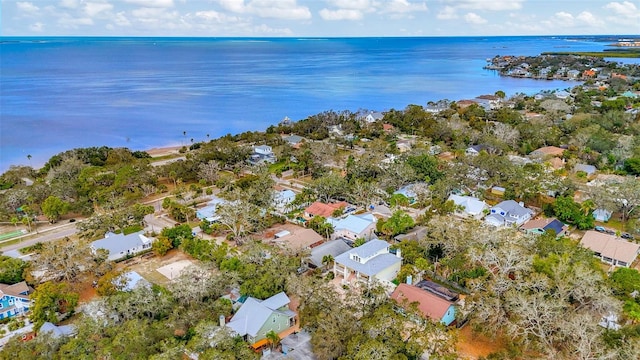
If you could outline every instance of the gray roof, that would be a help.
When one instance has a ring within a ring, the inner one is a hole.
[[[129,271],[124,273],[119,276],[113,281],[115,285],[123,284],[122,291],[131,291],[138,287],[145,286],[151,286],[151,284],[138,273],[135,271]]]
[[[249,296],[244,303],[232,318],[230,322],[225,324],[240,336],[248,335],[255,337],[260,329],[268,319],[273,312],[279,312],[291,316],[290,311],[278,311],[279,308],[285,306],[289,303],[289,299],[283,291],[265,300],[259,300]]]
[[[300,136],[296,135],[291,135],[284,138],[282,139],[291,144],[296,144],[301,142],[304,138]]]
[[[365,230],[370,225],[375,222],[374,216],[370,213],[367,213],[359,215],[349,215],[342,219],[337,220],[333,218],[326,219],[336,230],[344,229],[358,234]]]
[[[493,207],[495,208],[499,208],[505,211],[505,213],[509,215],[513,215],[519,217],[529,214],[533,213],[532,211],[522,206],[513,200],[506,200]]]
[[[473,215],[482,213],[483,210],[488,207],[486,203],[474,197],[466,196],[462,196],[451,194],[448,200],[452,200],[457,206],[464,206],[464,212],[468,214],[473,214]]]
[[[117,254],[124,252],[130,249],[138,247],[144,244],[149,244],[151,240],[143,235],[143,230],[129,235],[117,234],[109,232],[106,234],[104,239],[94,241],[91,246],[95,249],[103,249],[108,250],[110,255]]]
[[[397,263],[401,262],[401,258],[389,253],[385,253],[374,256],[377,253],[390,246],[385,240],[374,239],[360,246],[340,255],[335,258],[335,262],[342,265],[359,272],[368,276],[374,276],[383,270]],[[355,254],[366,262],[363,263],[358,262],[351,259],[351,254]]]
[[[589,175],[594,173],[597,171],[596,167],[592,165],[582,164],[576,164],[574,168],[575,173],[576,172],[580,171],[584,172]]]
[[[350,250],[352,248],[342,240],[332,240],[314,248],[311,251],[310,262],[317,266],[321,266],[323,257],[327,255],[331,255],[334,259],[338,256]]]
[[[52,338],[58,338],[64,336],[69,336],[75,334],[75,328],[73,325],[69,325],[57,326],[49,322],[45,322],[38,331],[42,334],[50,333]]]

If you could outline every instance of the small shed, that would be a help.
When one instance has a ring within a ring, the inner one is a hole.
[[[491,188],[491,193],[495,195],[502,196],[504,196],[506,189],[503,187],[501,187],[495,186]]]
[[[283,237],[291,234],[288,230],[284,230],[275,234],[274,236],[276,239],[281,238]]]

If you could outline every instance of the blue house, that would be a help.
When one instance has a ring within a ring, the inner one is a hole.
[[[34,291],[24,281],[19,283],[11,285],[4,284],[0,284],[0,319],[8,318],[28,312],[31,306],[31,302],[29,298],[29,294]]]

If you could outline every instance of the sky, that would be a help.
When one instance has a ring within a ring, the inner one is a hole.
[[[377,36],[463,36],[536,35],[640,35],[640,0],[607,1],[593,0],[328,0],[33,0],[27,1],[1,0],[0,35],[5,36],[196,36],[219,37],[346,37]]]

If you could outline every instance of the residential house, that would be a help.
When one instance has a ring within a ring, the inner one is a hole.
[[[26,313],[32,305],[29,295],[33,292],[33,289],[28,286],[25,281],[23,281],[12,285],[0,284],[0,319],[3,319]]]
[[[447,300],[435,294],[420,287],[402,283],[392,293],[391,297],[397,304],[405,309],[415,308],[424,318],[429,319],[435,322],[439,322],[447,326],[451,324],[455,321],[455,316],[456,312],[455,303]]]
[[[478,105],[478,102],[474,100],[460,100],[456,102],[457,106],[462,109],[466,108],[472,105]]]
[[[296,325],[296,313],[289,308],[290,300],[283,291],[265,300],[261,300],[248,296],[242,305],[226,325],[256,349],[267,344],[266,336],[271,330],[278,334],[282,334]]]
[[[497,227],[504,226],[520,226],[531,218],[533,214],[532,210],[525,208],[523,203],[518,203],[513,200],[505,200],[490,209],[490,214],[485,219],[486,223]]]
[[[298,148],[301,146],[304,139],[303,137],[296,135],[291,135],[289,136],[283,137],[283,140],[288,143],[288,144],[294,148]]]
[[[555,218],[542,218],[532,220],[520,226],[520,229],[524,232],[528,234],[536,234],[538,235],[543,234],[548,231],[553,231],[556,236],[560,237],[564,235],[568,229],[568,225],[565,224]]]
[[[383,125],[383,131],[386,133],[391,133],[395,132],[395,128],[392,124],[388,124],[386,123],[384,124]]]
[[[421,186],[427,187],[426,186],[426,184],[421,182],[417,182],[419,183],[414,183],[406,185],[402,187],[393,193],[394,195],[397,194],[405,196],[409,201],[409,204],[412,204],[416,202],[416,199],[418,195],[416,192],[416,186],[420,187]]]
[[[424,226],[416,226],[405,234],[401,234],[394,236],[394,240],[398,242],[407,241],[416,241],[424,239],[429,234],[428,228]]]
[[[334,259],[340,255],[352,249],[347,243],[342,240],[332,240],[311,249],[310,256],[305,259],[306,266],[312,269],[319,268],[323,268],[328,264],[323,264],[322,260],[327,256],[330,256]]]
[[[283,214],[289,211],[290,204],[295,200],[296,195],[294,191],[287,189],[275,192],[274,201],[274,207],[278,213]]]
[[[534,158],[557,157],[561,157],[566,149],[554,146],[546,146],[535,150],[530,153],[529,156]]]
[[[445,101],[439,101],[435,103],[428,103],[426,107],[424,107],[424,110],[429,113],[436,114],[437,114],[448,109],[450,109],[450,105]]]
[[[640,244],[633,243],[620,238],[615,235],[610,235],[605,233],[601,233],[593,230],[590,230],[585,233],[580,242],[582,246],[593,251],[595,256],[599,258],[603,262],[616,266],[629,268],[640,252]]]
[[[75,335],[77,331],[74,325],[65,325],[57,326],[50,322],[45,322],[40,328],[38,332],[40,334],[44,334],[49,333],[51,337],[55,339],[63,337],[69,337]]]
[[[365,240],[369,240],[374,237],[375,237],[374,232],[376,228],[376,223],[377,219],[370,213],[363,213],[365,214],[353,215],[351,214],[344,218],[340,219],[328,218],[328,222],[334,227],[334,232],[332,235],[332,239],[336,239],[343,238],[351,241],[355,241],[359,238],[364,238]]]
[[[90,248],[95,254],[98,249],[103,249],[108,251],[108,260],[113,261],[119,260],[129,256],[133,256],[141,252],[151,249],[152,239],[145,236],[143,230],[129,235],[117,234],[109,232],[105,234],[105,238],[91,243]]]
[[[394,256],[389,249],[390,245],[385,241],[377,239],[373,239],[358,247],[352,249],[336,257],[335,256],[333,270],[335,277],[343,277],[343,283],[348,283],[354,280],[364,282],[370,284],[376,281],[386,282],[388,284],[395,279],[400,269],[402,259],[399,249]]]
[[[603,222],[608,222],[612,215],[612,212],[605,209],[600,208],[593,211],[592,215],[596,221]]]
[[[299,227],[290,226],[291,231],[287,230],[276,234],[273,242],[281,246],[289,249],[297,253],[305,249],[309,249],[312,245],[320,243],[324,240],[324,237],[316,232],[312,229]]]
[[[501,104],[501,100],[498,96],[494,95],[482,95],[475,98],[475,101],[486,110],[493,110],[499,108]]]
[[[253,147],[253,152],[250,156],[248,162],[254,165],[268,163],[275,163],[277,159],[275,155],[272,150],[272,147],[267,145],[262,145]]]
[[[466,217],[471,217],[477,219],[481,219],[485,215],[485,211],[489,208],[485,202],[474,197],[451,194],[448,199],[449,200],[453,201],[456,206],[461,209],[456,209],[455,214],[459,216]]]
[[[332,217],[334,212],[338,209],[345,209],[350,205],[346,202],[343,201],[335,203],[329,203],[315,202],[305,209],[304,216],[306,219],[310,219],[316,216],[321,216],[327,218]]]
[[[121,274],[115,278],[114,278],[112,282],[116,288],[117,288],[121,291],[129,292],[142,287],[151,287],[151,283],[144,279],[140,274],[135,271],[131,270]]]
[[[583,172],[588,176],[594,175],[597,170],[596,167],[592,165],[582,164],[576,164],[574,168],[574,172]]]
[[[225,202],[223,199],[214,196],[207,204],[205,207],[201,208],[196,211],[196,217],[201,220],[206,220],[210,223],[216,222],[220,218],[216,213],[217,207]]]
[[[364,117],[364,121],[368,123],[371,123],[382,120],[384,117],[384,115],[380,112],[370,112],[369,114]]]

